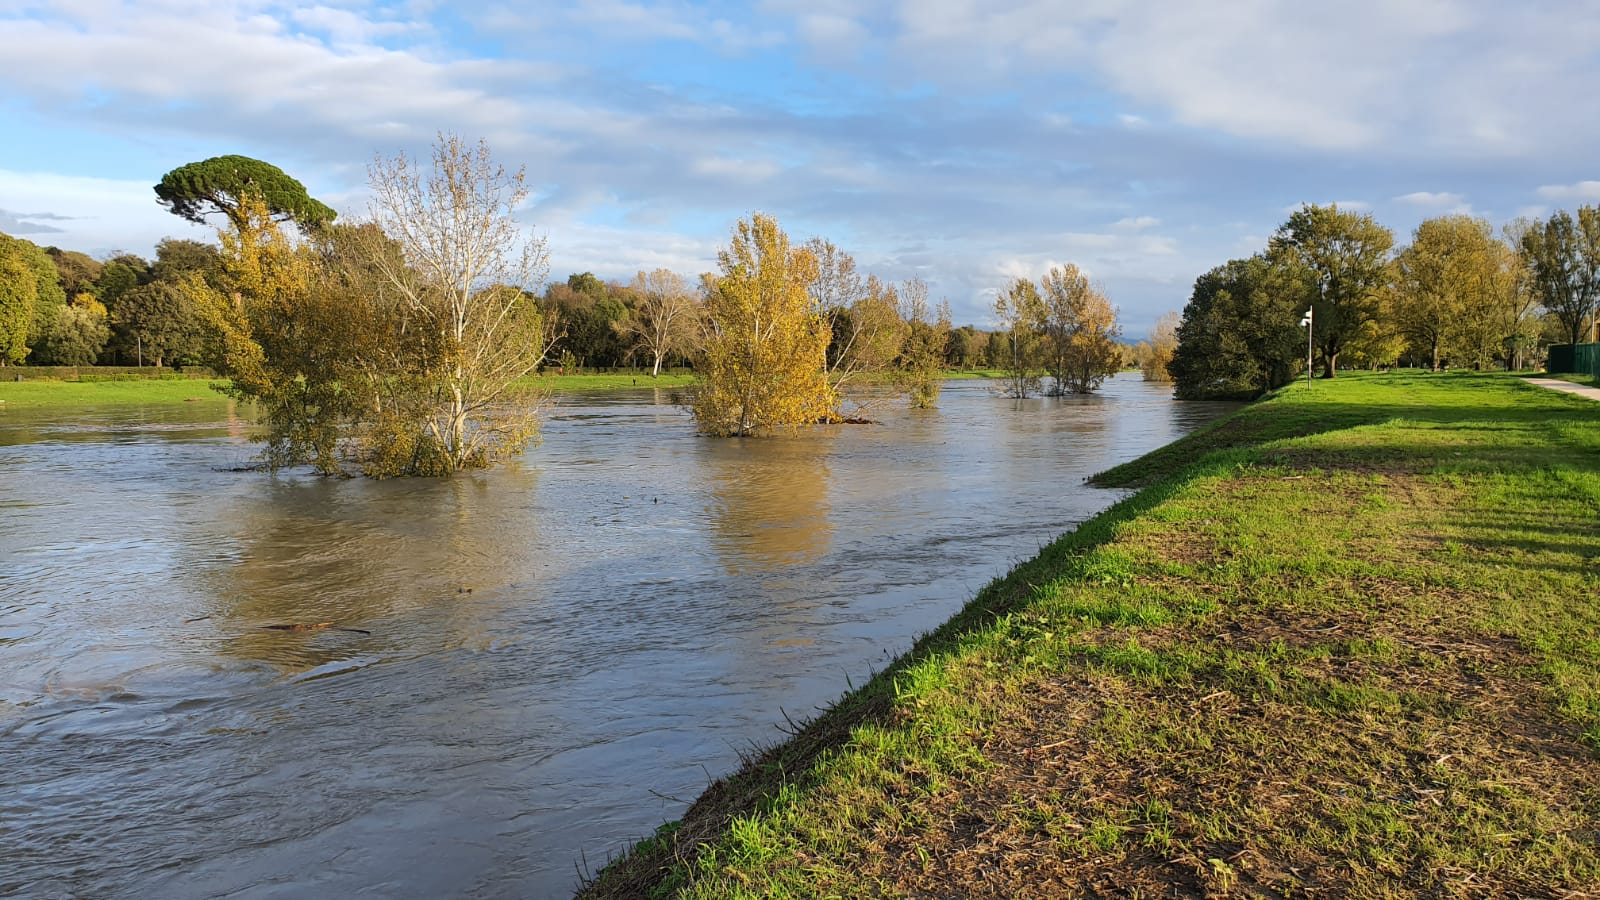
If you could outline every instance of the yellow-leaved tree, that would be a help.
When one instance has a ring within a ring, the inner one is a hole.
[[[709,284],[705,303],[706,341],[695,368],[701,379],[690,404],[700,430],[706,434],[736,436],[813,424],[832,416],[837,398],[826,373],[827,353],[831,333],[827,321],[806,288],[815,277],[816,259],[807,249],[790,247],[789,239],[772,216],[757,213],[735,225],[730,246],[718,254],[720,274]]]
[[[1160,316],[1151,332],[1149,341],[1139,343],[1141,348],[1136,358],[1145,381],[1166,382],[1172,381],[1166,366],[1172,359],[1177,347],[1177,330],[1180,318],[1178,313],[1170,311]]]
[[[1099,288],[1076,266],[1070,263],[1061,267],[1052,267],[1043,279],[1041,296],[1045,313],[1041,324],[1052,382],[1050,393],[1057,395],[1091,393],[1107,377],[1115,373],[1123,364],[1122,348],[1115,340],[1121,333],[1115,309]]]
[[[210,363],[232,381],[231,394],[259,402],[269,468],[309,463],[322,473],[342,473],[348,461],[370,476],[441,475],[487,464],[524,448],[536,433],[539,399],[522,381],[543,359],[550,341],[533,292],[545,274],[544,239],[524,233],[514,216],[526,195],[521,172],[509,173],[494,162],[486,147],[442,135],[429,172],[405,157],[373,165],[374,216],[356,227],[322,222],[297,243],[278,227],[273,206],[249,185],[240,190],[221,233],[221,264],[210,274],[189,273],[180,284],[207,327]]]
[[[941,390],[945,363],[945,351],[951,330],[951,316],[948,302],[941,302],[935,308],[929,305],[927,284],[915,276],[899,290],[900,318],[905,322],[905,332],[898,362],[897,381],[908,397],[913,408],[923,409],[935,406]]]
[[[309,246],[297,243],[282,231],[266,201],[254,192],[244,191],[220,235],[220,265],[212,273],[188,272],[177,287],[192,303],[207,333],[205,354],[208,364],[231,379],[228,394],[259,403],[258,420],[267,442],[263,458],[270,468],[309,463],[325,475],[341,471],[339,446],[342,428],[359,402],[335,361],[343,357],[343,312],[319,303],[324,298],[314,290],[318,262]]]

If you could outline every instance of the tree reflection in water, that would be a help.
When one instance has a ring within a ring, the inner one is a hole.
[[[833,444],[831,429],[813,429],[801,435],[782,434],[758,438],[705,440],[705,467],[708,474],[707,510],[710,522],[709,540],[729,574],[781,571],[792,566],[816,562],[828,552],[831,542],[828,454]]]
[[[534,471],[513,463],[488,476],[384,481],[341,480],[298,476],[276,479],[271,489],[252,495],[228,516],[235,528],[237,563],[210,573],[217,620],[234,633],[221,646],[228,655],[271,664],[294,674],[356,657],[401,652],[417,644],[418,631],[429,634],[428,644],[470,644],[481,626],[468,599],[470,590],[482,593],[535,577],[539,561],[538,517],[527,510],[539,479]],[[407,623],[398,629],[391,621],[399,614]],[[278,624],[312,626],[277,630]]]

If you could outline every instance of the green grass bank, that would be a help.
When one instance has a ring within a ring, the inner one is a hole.
[[[84,405],[141,405],[227,399],[207,386],[215,379],[183,379],[170,377],[164,379],[150,378],[143,379],[125,378],[86,381],[56,380],[0,381],[0,403],[13,406]],[[647,374],[590,374],[548,375],[527,379],[527,384],[554,394],[638,388],[680,389],[692,385],[696,379],[692,374],[666,373],[653,378]],[[997,373],[979,370],[946,373],[952,379],[995,377]]]
[[[147,405],[192,402],[228,402],[228,397],[210,388],[215,379],[140,379],[135,380],[75,381],[40,380],[16,382],[0,380],[0,408],[64,406]]]
[[[129,379],[125,380],[76,381],[59,380],[0,381],[0,403],[9,406],[42,406],[141,405],[203,401],[227,401],[226,397],[208,387],[216,379]],[[611,374],[577,374],[560,376],[547,376],[528,379],[529,385],[554,393],[571,393],[628,388],[681,388],[693,383],[693,375],[665,374],[652,379],[649,375]]]
[[[598,875],[585,897],[1469,896],[1589,896],[1600,877],[1600,404],[1500,376],[1398,374],[1349,376],[1290,387],[1207,430],[1098,477],[1100,484],[1144,487],[981,591],[964,610],[827,712],[708,789],[679,822],[669,823]]]

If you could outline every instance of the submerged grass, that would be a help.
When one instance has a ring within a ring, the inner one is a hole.
[[[1203,432],[1098,477],[1102,484],[1147,486],[982,590],[963,611],[829,711],[706,792],[687,813],[601,872],[584,892],[591,897],[1029,896],[1223,894],[1396,896],[1581,895],[1600,881],[1600,405],[1499,376],[1381,374],[1292,387]]]

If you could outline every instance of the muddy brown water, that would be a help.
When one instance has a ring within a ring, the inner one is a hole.
[[[984,382],[951,382],[936,411],[880,410],[881,423],[747,441],[702,439],[665,392],[629,391],[560,399],[537,447],[503,469],[444,480],[363,481],[226,471],[249,460],[248,422],[227,404],[0,413],[0,895],[38,897],[564,896],[579,875],[676,814],[746,749],[781,738],[776,724],[813,713],[958,609],[984,583],[1123,494],[1083,485],[1085,476],[1169,442],[1232,407],[1172,402],[1165,389],[1121,376],[1087,399],[1005,401]],[[285,630],[265,626],[323,623],[339,627]]]

